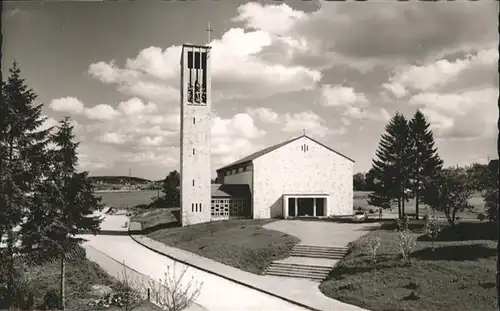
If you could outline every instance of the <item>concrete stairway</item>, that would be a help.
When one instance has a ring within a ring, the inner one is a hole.
[[[291,252],[291,256],[283,260],[275,261],[265,270],[265,274],[277,276],[304,278],[316,281],[323,281],[328,275],[337,261],[341,259],[347,254],[347,247],[334,247],[303,245],[295,245]]]
[[[274,262],[266,269],[265,274],[277,276],[292,277],[305,278],[317,281],[321,281],[326,278],[333,267],[326,266],[322,266],[299,264],[278,262]]]
[[[347,253],[348,249],[345,247],[334,247],[318,246],[302,245],[298,244],[292,249],[291,256],[298,257],[322,258],[339,260],[343,258]]]

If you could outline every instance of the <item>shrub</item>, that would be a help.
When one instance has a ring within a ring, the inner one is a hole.
[[[431,238],[432,244],[432,249],[434,252],[435,248],[434,243],[441,229],[439,223],[439,221],[437,217],[428,218],[426,222],[426,231],[427,235]]]
[[[485,220],[486,219],[486,215],[483,213],[479,213],[477,216],[478,220],[482,221],[481,222]]]
[[[405,265],[407,265],[411,264],[411,253],[414,248],[416,244],[416,240],[413,235],[412,231],[407,227],[404,229],[396,230],[397,234],[396,238],[397,238],[398,245],[401,258],[401,259]]]
[[[59,308],[60,303],[60,299],[59,294],[53,289],[49,289],[44,296],[42,305],[42,309],[46,310],[50,310]]]
[[[369,211],[370,214],[374,214],[375,212],[375,210],[371,209]]]
[[[362,207],[357,207],[356,210],[358,211],[362,211]]]

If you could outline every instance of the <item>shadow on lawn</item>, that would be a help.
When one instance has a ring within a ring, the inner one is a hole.
[[[435,240],[440,242],[451,241],[483,240],[489,240],[498,241],[498,224],[493,222],[481,222],[479,223],[461,223],[454,226],[455,227],[448,226],[442,229],[439,234]],[[422,235],[416,240],[421,241],[430,241],[430,238],[426,235]]]
[[[372,272],[373,270],[372,265],[371,267],[370,259],[366,258],[367,259],[355,259],[356,263],[352,265],[348,263],[336,266],[330,273],[327,279],[343,279],[351,275],[354,275],[362,273]],[[379,255],[377,258],[376,270],[381,271],[379,270],[395,268],[393,267],[399,264],[394,262],[394,256],[388,255]]]
[[[434,251],[430,248],[426,248],[412,253],[412,257],[417,258],[423,260],[435,260],[458,261],[473,261],[479,259],[491,257],[496,255],[497,253],[496,249],[488,247],[482,244],[464,245],[442,246],[437,247]]]

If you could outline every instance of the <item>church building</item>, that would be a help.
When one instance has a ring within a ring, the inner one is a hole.
[[[259,151],[217,170],[217,184],[211,184],[210,121],[211,107],[210,47],[184,44],[182,48],[181,63],[181,114],[181,149],[180,173],[181,177],[181,220],[182,226],[232,218],[245,218],[262,219],[274,217],[288,218],[305,216],[318,217],[349,215],[353,213],[353,160],[313,139],[305,134]]]
[[[259,151],[217,170],[217,182],[231,191],[232,187],[248,187],[248,197],[242,197],[243,190],[239,192],[239,196],[232,196],[239,200],[243,199],[247,205],[239,209],[243,214],[231,214],[235,209],[229,208],[229,216],[239,216],[257,219],[277,217],[287,218],[304,216],[317,217],[351,215],[353,211],[353,171],[354,161],[349,158],[306,135],[303,135]],[[212,212],[216,200],[212,191]]]

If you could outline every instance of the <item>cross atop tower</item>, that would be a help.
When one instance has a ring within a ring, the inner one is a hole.
[[[210,25],[210,21],[208,21],[208,28],[204,31],[207,31],[208,35],[208,40],[207,45],[209,45],[211,40],[211,36],[210,33],[214,31],[213,30]]]
[[[306,136],[306,130],[304,129],[301,131],[303,132],[303,136]]]

